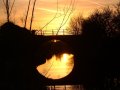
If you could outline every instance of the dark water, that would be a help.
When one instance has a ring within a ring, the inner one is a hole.
[[[49,85],[51,86],[46,86],[47,90],[84,90],[86,89],[82,86],[84,85]]]

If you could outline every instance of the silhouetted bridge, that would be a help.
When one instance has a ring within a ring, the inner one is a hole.
[[[7,23],[1,27],[0,34],[0,47],[1,55],[0,53],[1,70],[0,85],[1,85],[3,89],[0,90],[4,90],[5,87],[8,90],[46,90],[41,88],[40,86],[45,85],[60,85],[65,84],[63,85],[68,85],[72,84],[72,85],[76,84],[78,85],[82,84],[88,87],[88,90],[90,90],[89,88],[93,87],[95,89],[94,87],[100,87],[105,84],[110,84],[107,86],[111,87],[112,82],[112,86],[116,85],[115,81],[119,82],[120,74],[119,70],[120,66],[119,64],[120,56],[119,58],[120,44],[120,39],[115,37],[116,38],[103,38],[94,36],[93,38],[90,34],[90,36],[82,37],[79,35],[65,35],[64,31],[60,32],[64,35],[57,35],[53,32],[51,32],[50,36],[43,36],[46,34],[39,34],[37,35],[33,34],[29,31],[24,28],[21,28],[11,23]],[[44,47],[45,48],[41,48],[42,45],[51,40],[60,40],[67,44],[70,49],[71,53],[74,54],[74,61],[75,65],[73,71],[67,77],[57,80],[52,80],[44,77],[37,72],[36,67],[36,66],[41,64],[41,63],[45,62],[46,57],[42,56],[44,51],[48,52],[49,48],[49,44],[47,44],[48,48]],[[112,80],[108,82],[106,82],[108,80]],[[104,88],[100,89],[98,90],[104,90],[102,89]],[[18,89],[13,89],[13,88],[17,88]],[[43,57],[42,59],[40,58]],[[39,88],[41,89],[36,89]]]
[[[62,29],[58,30],[56,29],[52,29],[50,30],[35,30],[35,34],[37,35],[66,35],[70,34],[69,30],[67,29]],[[59,34],[57,34],[57,33],[58,33]]]
[[[92,54],[96,55],[93,53],[88,53],[90,52],[88,48],[87,46],[86,48],[86,44],[89,45],[86,42],[81,36],[77,35],[61,35],[45,36],[39,35],[37,36],[38,38],[38,43],[42,44],[51,40],[60,40],[68,45],[70,49],[71,53],[75,54],[74,55],[74,63],[75,65],[73,70],[72,73],[71,73],[66,77],[62,79],[58,80],[45,79],[44,81],[49,85],[54,84],[81,84],[85,82],[88,83],[90,82],[93,83],[95,79],[93,78],[95,78],[94,75],[95,72],[94,71],[95,68],[94,67],[93,69],[94,65],[92,65],[93,61],[92,64],[90,60],[92,60],[89,56]]]

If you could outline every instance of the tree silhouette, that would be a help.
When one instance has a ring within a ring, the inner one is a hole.
[[[116,58],[119,58],[119,56],[117,52],[119,52],[120,49],[119,44],[120,39],[118,38],[120,34],[119,35],[119,31],[120,29],[118,27],[120,26],[116,23],[120,23],[119,22],[117,19],[115,22],[115,18],[118,18],[118,15],[114,15],[116,14],[110,8],[106,8],[101,11],[96,11],[87,19],[83,21],[82,26],[82,36],[87,39],[85,39],[87,43],[88,46],[89,44],[89,49],[88,51],[90,52],[89,55],[95,51],[94,58],[94,64],[96,64],[96,79],[98,87],[101,90],[104,88],[108,89],[112,88],[113,90],[118,89],[119,89],[118,85],[116,86],[113,85],[115,84],[113,80],[113,79],[117,77],[117,80],[115,81],[119,82],[118,81],[119,76],[118,78],[119,73],[120,73],[118,69],[119,67],[118,62],[120,61]],[[109,84],[107,87],[106,88],[105,84]],[[108,83],[112,83],[110,84]],[[115,83],[117,84],[119,83]]]
[[[70,24],[68,28],[72,31],[69,31],[73,34],[76,34],[76,32],[82,32],[77,34],[81,34],[85,36],[96,37],[114,37],[119,36],[120,32],[120,3],[119,3],[117,4],[116,5],[114,9],[110,9],[110,7],[103,8],[102,10],[97,10],[86,19],[82,18],[81,18],[80,14],[78,17],[74,18],[72,18]]]
[[[58,34],[61,28],[65,25],[73,11],[75,7],[75,4],[76,0],[70,0],[69,2],[71,3],[67,5],[68,2],[67,0],[64,6],[62,9],[63,10],[63,14],[59,13],[59,8],[60,10],[59,6],[59,2],[60,1],[56,0],[56,12],[54,16],[53,15],[53,19],[52,17],[51,20],[47,22],[44,26],[39,29],[42,30],[50,24],[51,22],[60,17],[63,16],[62,20],[59,26],[58,27],[58,31],[57,29],[56,36]],[[30,30],[32,30],[32,26],[34,19],[35,14],[34,16],[35,8],[37,0],[34,0],[33,3],[32,10],[31,11],[32,13],[31,14],[30,23],[29,24]],[[24,24],[24,28],[26,28],[27,20],[28,16],[30,13],[29,14],[31,3],[32,0],[29,0],[27,7],[26,16],[25,14],[25,19],[23,19]]]
[[[25,29],[26,27],[26,26],[28,15],[30,6],[31,0],[29,0],[27,11],[25,18],[24,24],[25,22],[24,27]]]
[[[22,28],[10,22],[6,22],[8,23],[3,24],[0,29],[0,65],[0,69],[2,73],[0,79],[0,90],[5,90],[3,89],[12,90],[31,90],[35,89],[36,90],[41,90],[38,88],[42,86],[43,85],[38,82],[37,81],[34,77],[35,75],[37,78],[36,66],[45,62],[45,58],[44,61],[42,58],[40,61],[40,50],[38,50],[39,45],[40,47],[41,41],[42,40],[37,41],[37,37],[28,30],[24,28]],[[44,90],[46,89],[41,89]],[[38,84],[40,85],[37,85]]]
[[[95,69],[96,85],[97,90],[110,90],[110,89],[114,90],[118,90],[120,89],[119,84],[120,86],[119,80],[120,76],[120,72],[118,68],[120,68],[119,61],[120,60],[119,53],[118,53],[120,50],[120,3],[119,3],[115,5],[114,9],[109,8],[111,7],[106,7],[101,10],[97,10],[87,18],[85,19],[80,16],[77,17],[72,19],[70,23],[70,27],[69,27],[71,31],[70,32],[75,35],[78,30],[82,33],[78,33],[82,36],[84,42],[81,44],[84,44],[84,49],[85,53],[83,54],[86,56],[82,58],[87,61],[85,57],[87,57],[89,57],[90,63],[93,62],[92,67],[95,65],[96,71]],[[89,81],[88,85],[92,84]],[[91,69],[94,70],[94,68]],[[80,25],[77,25],[78,24]],[[89,89],[89,86],[88,87]]]
[[[115,29],[117,33],[116,33],[118,37],[120,34],[120,2],[115,6],[116,10],[114,12],[114,17],[113,21],[115,28]]]
[[[30,26],[30,31],[32,27],[32,25],[34,14],[35,7],[36,3],[36,0],[34,0],[34,2],[33,6],[31,19]]]
[[[14,2],[12,2],[9,0],[2,0],[5,7],[5,9],[7,17],[7,22],[11,21],[10,20],[10,16],[14,6],[15,0],[12,1]]]
[[[112,15],[112,11],[108,8],[104,8],[106,9],[102,9],[104,10],[101,12],[97,10],[98,11],[94,11],[96,12],[87,19],[83,21],[82,26],[82,34],[86,36],[95,37],[101,37],[101,38],[109,35],[110,37],[111,32],[115,31],[114,30],[111,21],[112,23],[112,17],[113,19]]]
[[[82,25],[80,24],[82,24],[84,20],[82,16],[80,14],[78,17],[74,18],[71,19],[70,24],[68,28],[69,32],[70,33],[74,35],[78,35],[81,34]]]

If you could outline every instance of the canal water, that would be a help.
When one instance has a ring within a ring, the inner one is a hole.
[[[86,89],[82,86],[84,85],[48,85],[50,86],[46,86],[47,90],[84,90]]]

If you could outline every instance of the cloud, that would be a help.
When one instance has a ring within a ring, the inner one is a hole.
[[[105,6],[97,2],[88,0],[84,0],[90,3],[95,4],[101,6]]]
[[[57,11],[57,10],[50,9],[44,8],[36,8],[43,11],[45,11],[53,13],[57,13]],[[58,11],[58,13],[64,14],[63,13],[62,11]]]
[[[103,8],[104,4],[100,1],[88,0],[77,0],[77,5],[81,6],[82,7],[94,6],[95,8],[96,4],[98,6],[102,6]]]

